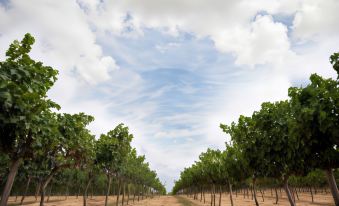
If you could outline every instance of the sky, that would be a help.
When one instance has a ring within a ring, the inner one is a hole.
[[[110,130],[120,123],[126,124],[134,135],[132,144],[141,155],[145,155],[152,169],[156,171],[169,192],[183,168],[190,166],[206,148],[223,149],[230,138],[218,128],[220,123],[229,124],[241,115],[251,115],[253,111],[258,110],[262,102],[288,99],[287,91],[289,87],[307,85],[310,73],[317,73],[325,77],[337,76],[329,63],[329,56],[334,52],[339,52],[339,0],[144,0],[140,1],[128,0],[0,0],[0,60],[5,60],[5,52],[11,42],[16,39],[22,39],[25,33],[31,33],[36,40],[31,53],[31,57],[59,70],[58,80],[48,94],[50,98],[62,106],[61,112],[73,113],[84,112],[94,116],[95,120],[90,126],[91,131],[97,136]]]

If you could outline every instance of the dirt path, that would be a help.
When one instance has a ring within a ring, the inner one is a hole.
[[[179,203],[178,199],[176,197],[172,196],[163,196],[159,198],[148,199],[138,203],[134,204],[136,206],[184,206],[183,204]]]

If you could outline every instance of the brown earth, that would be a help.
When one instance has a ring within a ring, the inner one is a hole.
[[[180,196],[164,196],[145,199],[139,202],[135,201],[133,204],[132,199],[129,201],[129,205],[142,206],[210,206],[210,194],[205,194],[205,203],[200,201],[200,195],[198,196],[199,200],[193,200],[193,198],[182,195]],[[323,193],[314,195],[314,201],[312,204],[311,195],[308,193],[298,193],[299,201],[296,196],[296,206],[334,206],[332,197],[328,192],[327,194]],[[82,206],[82,197],[77,198],[73,196],[68,197],[66,200],[64,196],[51,196],[49,202],[44,203],[47,206]],[[289,206],[285,193],[279,193],[279,200],[278,204],[274,204],[275,202],[275,195],[271,196],[270,192],[266,190],[264,197],[264,202],[260,193],[259,193],[257,198],[260,206],[269,206],[273,205],[282,206]],[[252,200],[251,196],[244,198],[243,194],[239,195],[233,194],[233,200],[235,206],[255,206],[254,200]],[[92,198],[88,198],[88,206],[100,206],[104,205],[105,196],[96,196]],[[36,202],[34,197],[30,196],[25,198],[24,205],[31,206],[39,206],[39,197]],[[223,193],[222,197],[221,206],[229,206],[231,205],[228,193]],[[9,205],[20,205],[20,195],[15,202],[15,197],[10,197],[9,201]],[[109,196],[109,206],[115,206],[116,196]],[[216,195],[216,206],[220,205],[219,204],[219,195]]]
[[[324,194],[326,193],[320,193],[314,194],[314,202],[312,203],[311,193],[298,193],[299,201],[295,195],[296,201],[296,206],[334,206],[334,202],[332,197],[330,193]],[[287,198],[285,192],[279,193],[279,199],[278,204],[275,204],[275,195],[272,196],[270,191],[266,191],[264,195],[264,202],[261,194],[257,194],[257,199],[260,206],[270,206],[274,205],[281,206],[288,206],[290,205]],[[233,194],[233,198],[234,206],[255,206],[255,203],[250,194],[244,198],[244,195],[238,193],[238,195]],[[205,194],[205,205],[203,202],[203,198],[200,202],[201,195],[199,193],[198,200],[193,200],[193,197],[181,196],[192,201],[195,205],[200,206],[210,206],[211,198],[210,194]],[[231,205],[229,193],[222,193],[221,204],[223,206],[229,206]],[[218,206],[219,204],[219,195],[216,195],[215,205]]]
[[[155,197],[142,200],[138,201],[135,200],[134,205],[131,197],[128,205],[139,206],[168,206],[166,205],[175,206],[183,206],[178,202],[178,198],[173,196],[163,196],[159,197]],[[82,197],[77,198],[74,196],[70,196],[66,200],[64,196],[51,196],[49,202],[45,201],[45,206],[82,206],[83,202]],[[96,196],[92,198],[88,198],[88,206],[103,206],[105,198],[104,196]],[[26,197],[23,205],[28,206],[39,206],[39,198],[35,202],[35,197],[31,196]],[[20,195],[15,202],[15,197],[10,197],[9,201],[9,205],[20,205]],[[116,196],[109,196],[109,206],[116,206]],[[120,195],[120,202],[122,197]],[[126,203],[123,205],[127,205]]]

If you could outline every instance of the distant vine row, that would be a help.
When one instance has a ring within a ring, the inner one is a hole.
[[[325,78],[313,73],[310,77],[310,83],[303,87],[292,87],[288,89],[289,99],[283,101],[262,103],[260,110],[254,112],[252,116],[240,116],[237,122],[228,125],[220,124],[221,129],[231,137],[231,141],[227,143],[224,151],[209,149],[199,156],[199,160],[190,167],[185,169],[181,174],[173,189],[174,194],[187,193],[197,199],[201,192],[201,201],[205,191],[211,192],[211,204],[215,205],[215,194],[219,191],[221,196],[222,191],[229,191],[231,205],[233,205],[232,190],[242,191],[245,198],[250,188],[254,203],[258,206],[257,191],[264,198],[263,189],[271,188],[272,194],[274,188],[276,196],[276,204],[278,200],[277,188],[283,187],[285,191],[291,206],[295,206],[295,200],[299,190],[310,192],[313,199],[314,188],[325,188],[326,182],[336,205],[339,205],[339,196],[337,184],[339,176],[339,83],[338,79]],[[334,53],[329,59],[335,71],[339,74],[339,53]],[[293,185],[291,190],[289,183]]]

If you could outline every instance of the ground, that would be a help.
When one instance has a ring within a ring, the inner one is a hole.
[[[320,193],[314,194],[314,201],[312,204],[312,199],[310,193],[298,193],[299,201],[296,196],[296,206],[334,206],[334,202],[332,197],[330,193]],[[270,206],[274,205],[281,206],[288,206],[290,205],[287,198],[286,194],[284,192],[280,193],[279,191],[279,199],[278,204],[275,204],[275,195],[268,191],[264,191],[264,200],[259,192],[258,196],[257,194],[257,199],[260,206]],[[237,195],[233,193],[233,198],[234,206],[255,206],[255,203],[251,196],[248,197],[238,193]],[[205,204],[200,200],[201,196],[198,196],[198,200],[194,200],[191,197],[184,196],[193,202],[195,206],[210,206],[211,196],[206,194],[205,197]],[[224,206],[231,206],[230,198],[229,194],[224,193],[222,194],[221,205]],[[217,206],[219,205],[219,197],[220,196],[216,195],[216,199],[215,201]]]
[[[133,205],[132,199],[129,201],[129,205],[138,206],[210,206],[210,195],[206,193],[205,198],[205,204],[202,199],[200,202],[200,195],[198,196],[199,200],[193,200],[193,198],[182,195],[183,196],[164,196],[151,198],[142,200],[139,202],[135,201]],[[334,206],[333,200],[330,194],[320,193],[314,195],[314,202],[313,204],[309,193],[303,193],[298,195],[300,200],[296,200],[297,206]],[[82,206],[82,197],[77,198],[73,196],[71,196],[66,199],[62,196],[51,196],[49,201],[44,204],[47,206]],[[255,206],[254,202],[251,198],[251,196],[244,198],[244,196],[239,194],[237,196],[233,193],[234,203],[235,206]],[[268,206],[275,205],[275,196],[273,196],[267,191],[264,196],[264,203],[261,195],[258,195],[258,199],[260,206]],[[88,206],[100,206],[104,205],[104,196],[96,196],[88,199]],[[27,197],[25,200],[24,205],[31,206],[39,206],[39,200],[35,201],[35,197]],[[288,206],[289,204],[283,192],[279,196],[279,201],[277,206]],[[223,192],[221,203],[222,206],[230,206],[229,194]],[[10,197],[9,205],[19,205],[20,201],[20,197],[19,196],[15,202],[15,197]],[[110,196],[109,201],[109,206],[115,206],[116,196]],[[216,196],[216,206],[219,206],[219,196]]]
[[[162,197],[157,197],[140,200],[139,202],[135,201],[133,205],[132,197],[128,205],[139,206],[168,206],[166,205],[175,206],[182,206],[188,204],[182,204],[182,198],[173,196],[160,196]],[[82,197],[77,198],[73,196],[67,198],[60,196],[56,197],[51,195],[49,202],[45,201],[45,206],[82,206]],[[103,196],[96,196],[88,199],[88,206],[103,206],[105,197]],[[34,197],[26,197],[25,202],[24,200],[24,205],[29,206],[39,206],[39,197],[36,202]],[[20,205],[20,195],[15,202],[15,197],[10,197],[9,201],[9,205]],[[110,196],[109,201],[109,206],[115,206],[116,200],[116,196]]]

